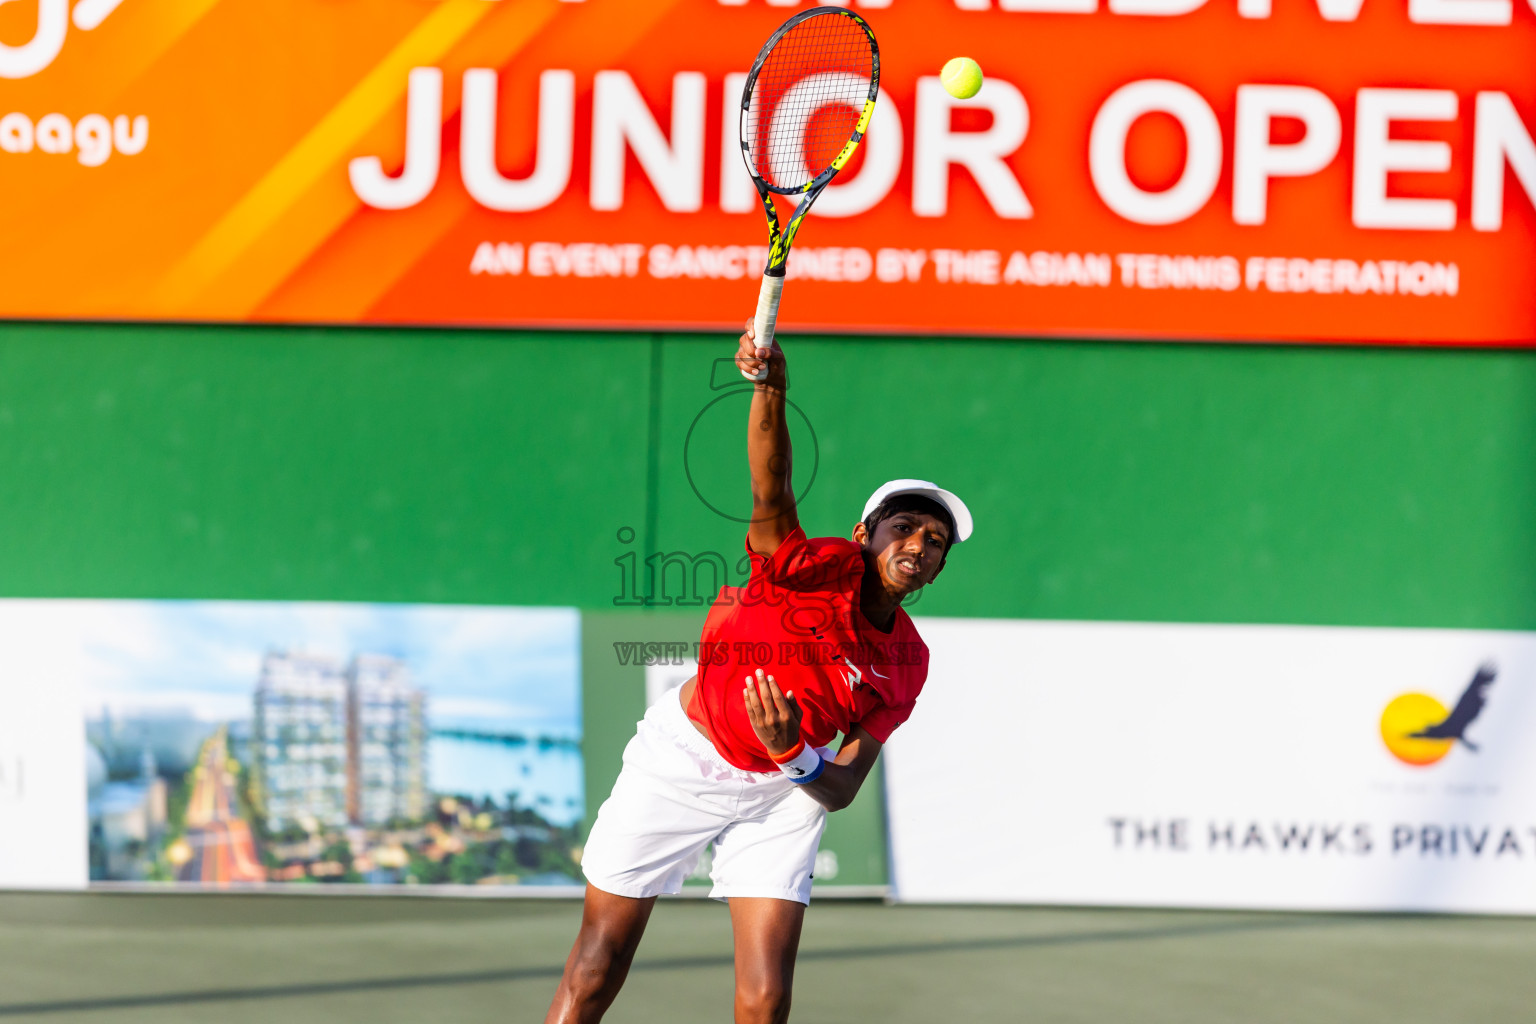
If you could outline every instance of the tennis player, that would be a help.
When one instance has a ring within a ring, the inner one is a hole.
[[[970,536],[971,516],[958,497],[923,480],[893,480],[874,491],[849,539],[807,538],[798,521],[791,483],[791,445],[786,423],[785,362],[779,347],[756,347],[750,321],[735,358],[744,375],[755,378],[766,364],[767,378],[754,384],[747,432],[754,510],[746,539],[752,572],[745,588],[723,588],[705,620],[697,675],[650,708],[624,753],[622,771],[591,830],[581,865],[588,881],[582,923],[545,1024],[587,1024],[601,1020],[625,979],[658,894],[678,892],[706,846],[714,843],[711,896],[729,901],[735,946],[736,1024],[777,1024],[788,1019],[796,953],[825,815],[850,805],[892,731],[910,715],[926,677],[929,653],[900,603],[939,575],[950,547]],[[840,732],[846,738],[835,754],[825,746]]]

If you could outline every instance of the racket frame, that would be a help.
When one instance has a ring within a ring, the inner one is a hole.
[[[784,275],[789,250],[801,221],[815,199],[832,179],[847,163],[863,139],[868,127],[879,91],[880,59],[878,43],[868,22],[855,12],[840,7],[820,6],[795,14],[776,29],[760,50],[744,83],[741,102],[739,137],[744,163],[756,186],[766,215],[772,241],[765,274]],[[792,187],[771,185],[756,172],[751,156],[751,146],[744,136],[756,80],[772,50],[787,33],[802,22],[816,16],[840,16],[850,19],[864,32],[871,49],[872,70],[868,94],[852,135],[837,157],[808,183]],[[788,225],[781,229],[772,194],[789,195],[804,195]]]
[[[845,166],[862,141],[871,119],[879,89],[880,73],[880,55],[877,41],[868,22],[856,13],[841,7],[820,6],[795,14],[778,27],[761,48],[744,83],[739,124],[739,139],[746,168],[757,190],[769,228],[770,243],[754,324],[757,345],[771,348],[789,252],[803,219],[816,199],[836,174]],[[871,49],[872,69],[868,93],[851,137],[835,159],[809,182],[794,187],[774,186],[763,179],[755,168],[746,132],[756,80],[773,49],[788,32],[804,21],[817,16],[838,16],[850,19],[864,32]],[[781,226],[772,196],[777,195],[803,195],[787,224]],[[768,374],[766,365],[756,378],[742,371],[749,380],[764,380]]]

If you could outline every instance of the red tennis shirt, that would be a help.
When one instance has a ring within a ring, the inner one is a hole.
[[[752,571],[746,587],[722,587],[707,617],[700,643],[698,681],[688,713],[706,730],[720,754],[739,769],[762,772],[778,770],[751,726],[742,697],[745,677],[761,668],[774,676],[781,690],[792,691],[802,710],[801,734],[807,745],[822,746],[859,725],[882,744],[911,713],[926,678],[929,655],[908,614],[898,607],[891,633],[876,630],[859,609],[864,564],[859,544],[844,538],[808,538],[798,525],[769,558],[748,549]]]

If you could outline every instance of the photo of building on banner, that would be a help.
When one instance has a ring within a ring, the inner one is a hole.
[[[561,610],[368,605],[195,602],[55,602],[52,617],[79,644],[86,737],[90,878],[94,882],[167,882],[221,886],[266,883],[571,885],[579,878],[577,837],[584,816],[576,614]]]

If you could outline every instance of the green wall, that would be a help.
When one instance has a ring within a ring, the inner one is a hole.
[[[789,339],[793,394],[817,429],[822,464],[801,513],[809,531],[847,534],[872,488],[890,477],[913,476],[938,480],[964,497],[976,515],[976,533],[917,607],[924,614],[1074,619],[1536,628],[1536,353],[1125,344]],[[677,453],[706,386],[698,367],[727,343],[701,338],[671,340],[664,346],[660,542],[665,549],[707,543],[739,551],[739,528],[705,512],[686,486]]]
[[[612,518],[639,516],[645,501],[646,347],[592,336],[338,331],[218,328],[0,325],[0,478],[10,483],[0,507],[0,585],[6,595],[360,600],[569,605],[599,605],[611,583]]]
[[[612,606],[620,583],[614,559],[640,548],[739,555],[743,528],[706,510],[687,484],[682,440],[705,403],[726,396],[694,433],[706,495],[741,487],[742,398],[710,388],[711,361],[734,350],[725,337],[244,328],[0,325],[0,474],[10,485],[0,506],[0,591],[7,595],[373,600]],[[802,515],[811,532],[846,532],[875,484],[901,474],[935,478],[967,497],[978,529],[915,611],[943,615],[1513,628],[1536,628],[1536,353],[926,340],[788,338],[794,397],[816,429],[821,461]],[[637,531],[628,547],[615,534],[625,525]]]
[[[698,493],[733,513],[745,505],[745,397],[729,364],[731,337],[446,331],[0,324],[0,596],[276,599],[574,605],[588,613],[583,656],[591,810],[606,792],[643,701],[641,670],[616,664],[613,636],[693,636],[703,608],[670,603],[666,615],[615,607],[623,558],[681,554],[726,567],[726,582],[737,582],[744,526],[708,510]],[[966,497],[978,529],[913,611],[919,615],[1536,629],[1536,352],[788,337],[800,481],[811,480],[801,513],[809,532],[846,534],[875,485],[900,475],[935,479]],[[859,801],[828,835],[850,851],[848,883],[879,877],[879,801]],[[679,556],[662,597],[688,599]]]

